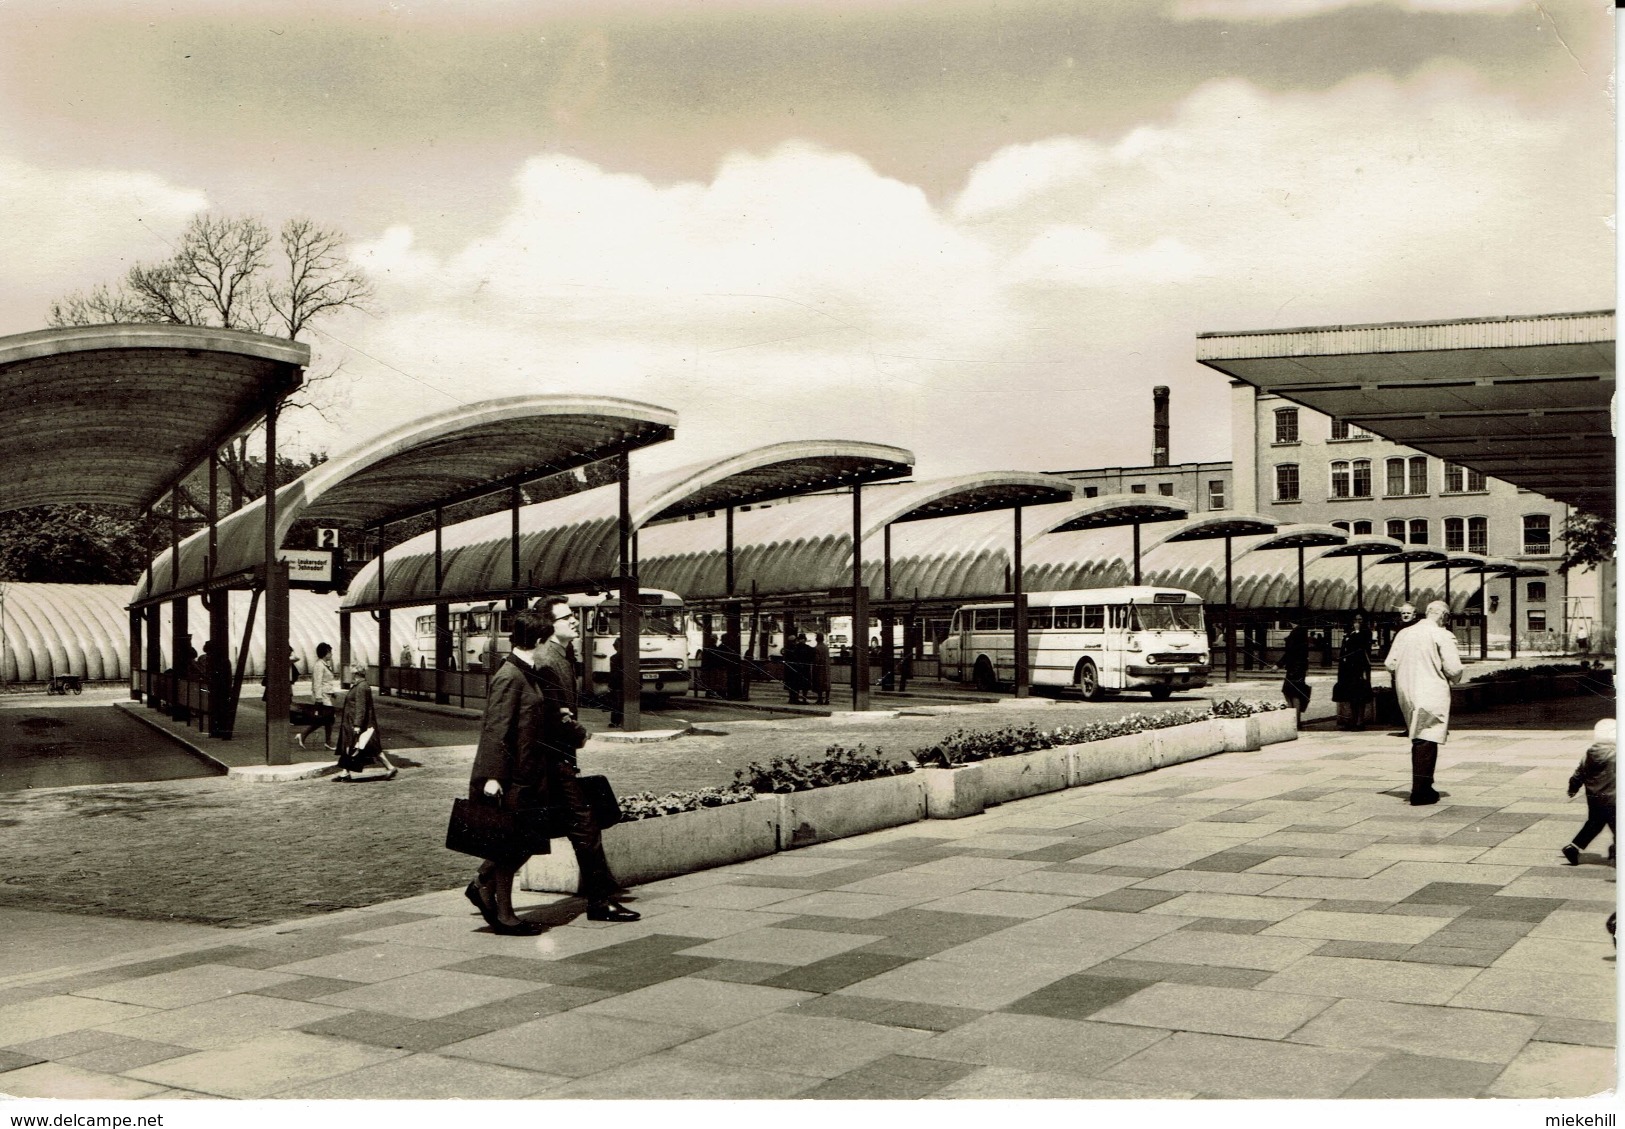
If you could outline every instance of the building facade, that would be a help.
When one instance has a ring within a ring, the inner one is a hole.
[[[1228,462],[1188,462],[1180,464],[1082,469],[1050,472],[1077,483],[1080,497],[1093,497],[1114,493],[1158,495],[1179,498],[1194,504],[1197,512],[1204,513],[1234,509],[1232,490],[1232,464]]]
[[[1237,380],[1232,382],[1233,507],[1286,521],[1333,524],[1354,534],[1386,535],[1410,545],[1499,556],[1548,571],[1546,576],[1491,580],[1487,590],[1489,646],[1503,648],[1515,626],[1520,653],[1562,649],[1581,632],[1599,646],[1611,639],[1611,618],[1598,602],[1599,575],[1577,571],[1566,577],[1557,570],[1563,555],[1561,532],[1570,508],[1558,502],[1383,439]],[[1512,624],[1509,585],[1518,584],[1516,625]]]

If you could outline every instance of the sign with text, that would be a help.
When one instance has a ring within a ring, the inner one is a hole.
[[[307,550],[303,549],[283,549],[278,551],[278,560],[287,564],[289,571],[289,582],[290,586],[327,587],[334,583],[334,551],[330,549]]]

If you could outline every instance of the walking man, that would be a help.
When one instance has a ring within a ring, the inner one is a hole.
[[[1384,665],[1392,674],[1393,684],[1411,741],[1412,777],[1411,806],[1435,804],[1440,797],[1433,784],[1439,744],[1446,742],[1451,701],[1450,686],[1461,679],[1463,667],[1453,633],[1444,625],[1450,610],[1442,600],[1427,604],[1425,618],[1401,631],[1395,638]]]

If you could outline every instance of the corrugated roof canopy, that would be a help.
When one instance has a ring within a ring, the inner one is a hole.
[[[1159,540],[1156,544],[1234,537],[1250,536],[1274,533],[1282,523],[1260,515],[1238,514],[1221,514],[1192,519]]]
[[[1396,539],[1378,535],[1358,535],[1349,537],[1346,543],[1329,549],[1324,555],[1328,557],[1363,557],[1381,555],[1388,556],[1404,551],[1405,545]]]
[[[1198,361],[1259,388],[1410,447],[1603,516],[1613,517],[1615,458],[1610,409],[1615,388],[1614,311],[1573,314],[1198,334]]]
[[[463,601],[504,597],[517,591],[571,589],[604,582],[619,571],[619,488],[610,486],[520,508],[520,583],[511,574],[511,517],[506,512],[461,523],[443,531],[441,599]],[[661,530],[687,528],[690,523],[670,521],[679,515],[760,502],[766,489],[780,489],[784,498],[805,490],[826,489],[833,479],[864,481],[907,474],[915,457],[905,449],[869,443],[830,441],[801,441],[766,446],[725,458],[632,478],[629,489],[631,527],[636,532],[657,516],[669,521],[639,536],[642,553]],[[352,582],[345,607],[409,606],[435,602],[432,533],[412,539],[386,553],[383,596],[379,595],[378,561],[371,562]],[[727,491],[736,486],[754,502],[741,502]],[[648,587],[664,587],[645,574],[641,582]]]
[[[1447,559],[1447,554],[1433,549],[1417,547],[1412,547],[1400,552],[1382,558],[1377,563],[1385,564],[1398,563],[1428,563],[1441,562]]]
[[[835,441],[791,441],[749,450],[724,461],[699,463],[650,477],[644,484],[650,504],[661,508],[637,521],[640,525],[809,493],[905,476],[913,469],[913,453],[897,447],[876,444]]]
[[[124,324],[53,329],[0,338],[0,466],[0,512],[44,504],[89,503],[147,507],[227,440],[255,424],[272,402],[298,386],[311,352],[303,343],[239,331],[174,325]]]
[[[1146,524],[1187,518],[1196,508],[1194,504],[1182,499],[1131,494],[1108,494],[1074,502],[1068,513],[1060,516],[1046,532],[1055,534],[1138,524]]]
[[[1313,523],[1301,523],[1280,527],[1275,534],[1266,537],[1252,547],[1253,551],[1335,546],[1344,545],[1349,539],[1349,534],[1335,526]]]
[[[507,482],[537,478],[670,437],[677,416],[669,409],[627,400],[569,395],[541,395],[504,398],[450,409],[401,426],[316,467],[277,491],[277,543],[298,519],[315,519],[366,525],[488,492]],[[217,526],[218,559],[214,578],[232,578],[264,565],[263,498],[226,517]],[[155,560],[151,594],[144,578],[138,583],[133,601],[141,602],[206,584],[208,537],[205,528],[182,542],[177,578],[171,583],[168,549]]]

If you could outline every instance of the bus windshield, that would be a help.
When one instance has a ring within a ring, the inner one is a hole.
[[[687,633],[686,614],[681,608],[645,607],[641,609],[641,633],[646,634],[681,635]],[[620,619],[618,610],[600,611],[593,618],[593,632],[598,635],[617,635],[620,629]]]
[[[1131,609],[1133,616],[1132,630],[1147,631],[1202,631],[1204,626],[1202,604],[1134,604]]]

